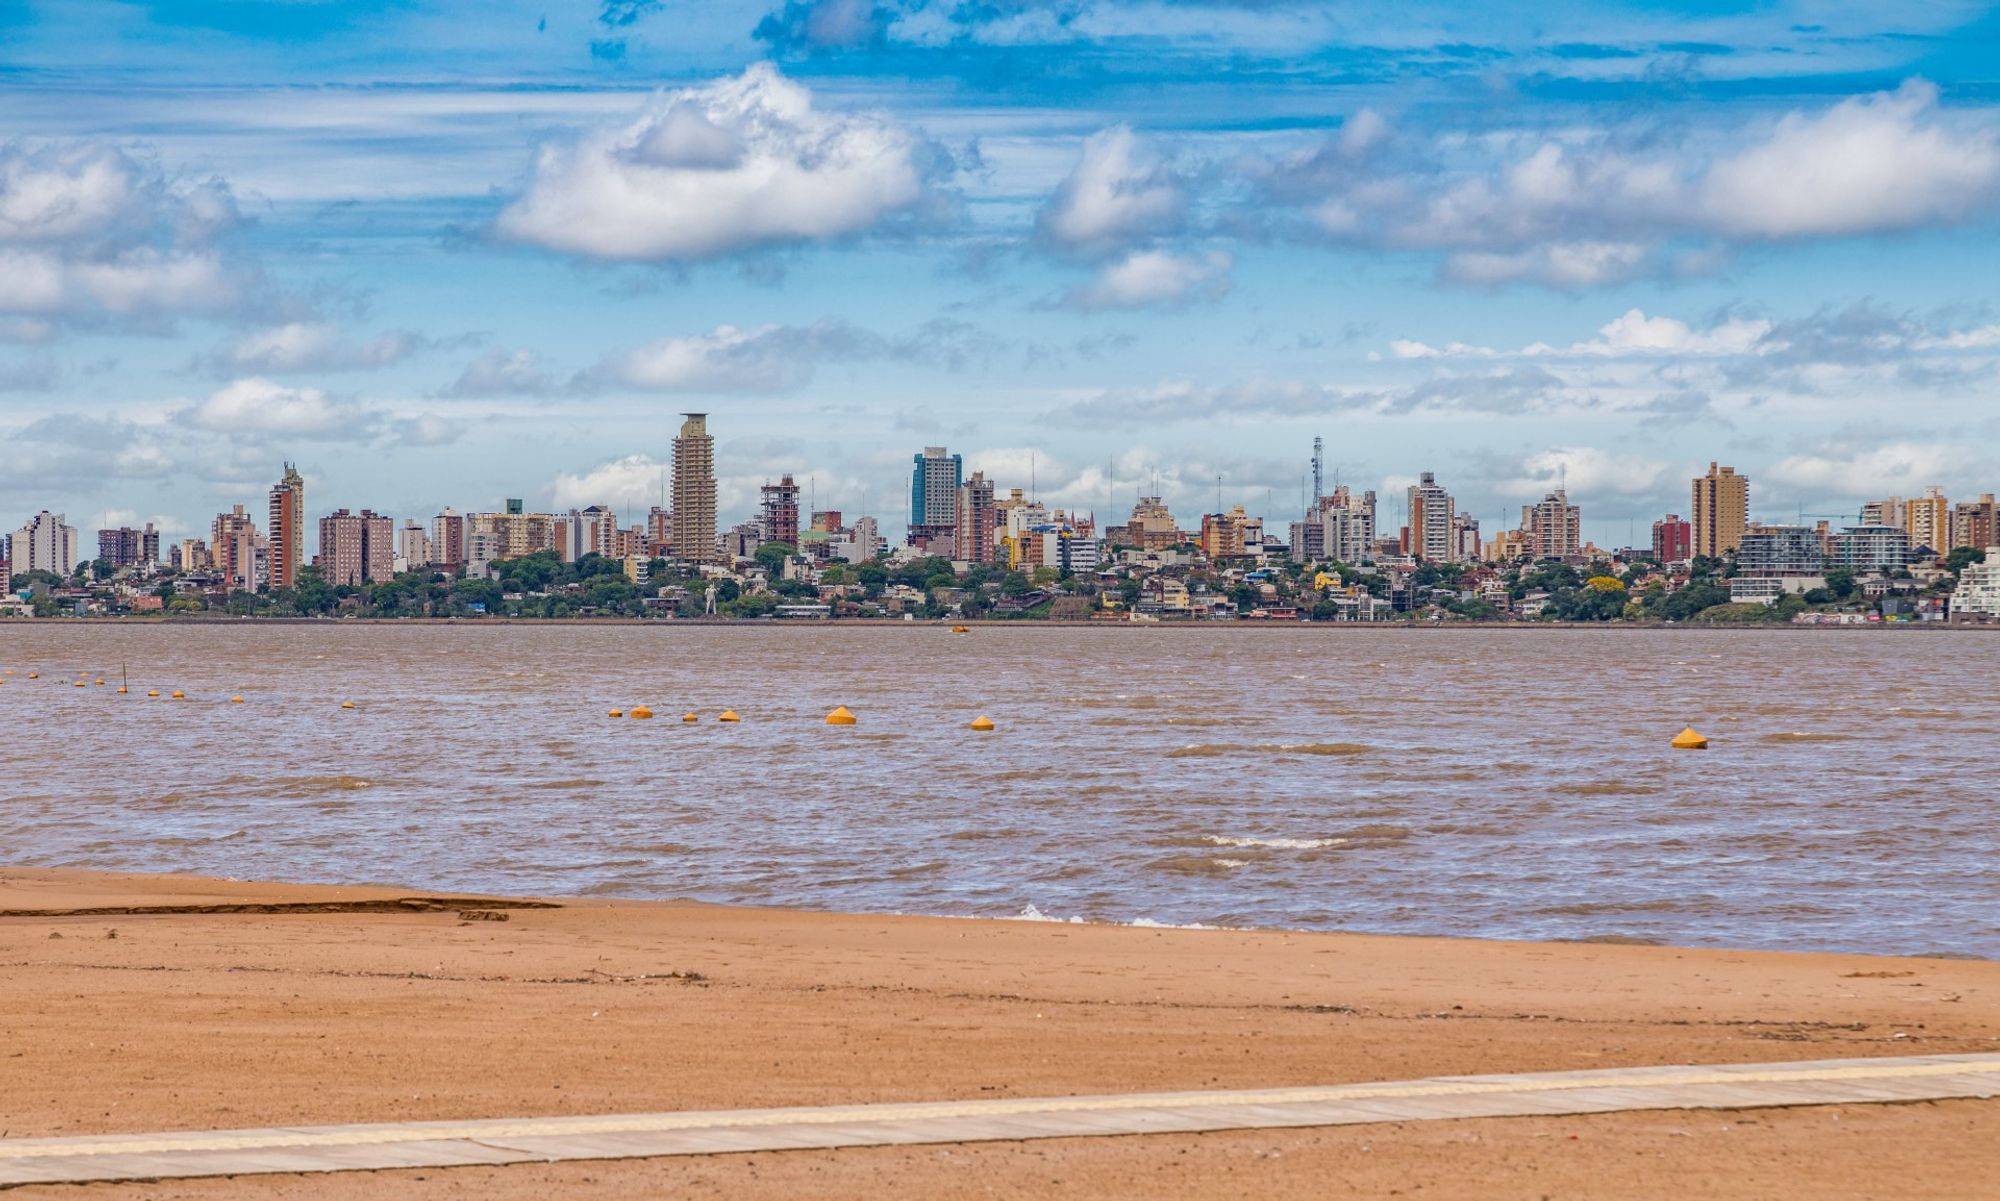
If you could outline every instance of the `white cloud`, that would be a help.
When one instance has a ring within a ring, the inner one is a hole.
[[[1700,209],[1707,222],[1726,233],[1769,238],[1854,235],[1956,221],[2000,197],[2000,139],[1992,129],[1960,129],[1936,120],[1937,88],[1914,78],[1894,92],[1848,99],[1815,116],[1795,111],[1785,117],[1768,139],[1715,162],[1700,185]]]
[[[1176,255],[1160,250],[1139,250],[1103,267],[1092,283],[1069,291],[1063,303],[1083,310],[1124,309],[1185,304],[1192,301],[1218,299],[1229,290],[1232,256],[1216,250],[1200,255]]]
[[[1105,251],[1169,230],[1181,221],[1187,200],[1177,178],[1127,125],[1118,125],[1089,136],[1083,144],[1079,159],[1037,218],[1042,235],[1062,247],[1087,251]]]
[[[1646,246],[1633,242],[1553,242],[1514,252],[1464,251],[1447,258],[1443,275],[1454,282],[1483,286],[1530,282],[1562,290],[1574,290],[1615,284],[1634,278],[1645,271],[1653,252]]]
[[[263,434],[308,437],[350,437],[363,435],[372,423],[372,415],[352,404],[333,399],[317,388],[291,388],[257,376],[233,381],[182,413],[184,420],[200,429],[233,434]]]
[[[445,390],[446,395],[455,397],[532,396],[548,395],[558,390],[559,384],[543,367],[535,353],[524,349],[511,350],[495,347],[483,352],[465,367],[456,381]]]
[[[643,513],[659,499],[662,477],[670,477],[670,463],[642,454],[633,454],[601,465],[583,474],[559,473],[552,487],[552,505],[558,512],[593,504],[608,505],[620,514]]]
[[[854,236],[937,198],[938,153],[921,135],[877,115],[828,113],[814,108],[811,92],[759,63],[735,77],[669,94],[628,127],[589,134],[572,145],[549,145],[540,152],[528,190],[501,212],[496,230],[508,239],[605,260],[701,260],[764,245]]]
[[[1459,342],[1436,346],[1410,339],[1394,339],[1388,344],[1394,359],[1489,358],[1615,358],[1728,356],[1767,353],[1782,348],[1782,343],[1770,339],[1774,326],[1769,320],[1729,317],[1705,329],[1697,329],[1677,318],[1647,315],[1636,307],[1600,327],[1598,338],[1561,347],[1538,341],[1513,352]]]
[[[243,223],[227,188],[218,180],[186,185],[123,149],[97,142],[0,146],[0,311],[43,319],[99,313],[132,317],[171,317],[185,312],[216,313],[238,306],[259,279],[253,266],[227,257],[216,240]]]
[[[607,358],[595,374],[600,380],[647,390],[674,392],[776,392],[799,386],[811,377],[813,364],[801,354],[813,340],[812,331],[774,325],[747,329],[722,324],[708,333],[665,337]]]
[[[1922,488],[1931,484],[1969,482],[1975,477],[1983,479],[1992,465],[1964,443],[1899,440],[1864,448],[1836,445],[1783,458],[1767,469],[1772,479],[1815,495],[1847,497],[1920,494]]]
[[[1584,497],[1592,494],[1645,495],[1654,492],[1669,470],[1667,462],[1638,455],[1621,454],[1592,446],[1556,447],[1521,460],[1519,474],[1498,484],[1504,494],[1535,500],[1551,489],[1565,486],[1572,497]]]
[[[362,343],[342,343],[338,327],[326,322],[290,322],[244,334],[210,356],[210,361],[224,373],[362,370],[384,367],[402,360],[426,344],[421,336],[405,331],[388,332]]]

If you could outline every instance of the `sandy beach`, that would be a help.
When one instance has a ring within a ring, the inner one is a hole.
[[[1472,1073],[2000,1050],[2000,966],[1991,962],[866,916],[669,903],[439,899],[389,887],[338,888],[40,870],[0,871],[0,1126],[12,1137],[295,1124],[1317,1084]],[[24,1189],[20,1197],[534,1197],[591,1184],[616,1191],[745,1197],[918,1195],[1024,1197],[1260,1196],[1956,1196],[2000,1168],[2000,1105],[1971,1101],[1710,1113],[1673,1112],[720,1157]]]

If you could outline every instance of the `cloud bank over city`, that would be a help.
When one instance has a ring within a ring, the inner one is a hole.
[[[1762,515],[1853,513],[1871,494],[1993,488],[2000,360],[2000,20],[1986,7],[1555,5],[1534,28],[1475,5],[757,0],[685,10],[639,1],[548,13],[521,3],[285,5],[257,23],[133,8],[94,22],[73,6],[31,4],[11,23],[0,66],[0,506],[146,514],[191,533],[298,461],[318,501],[422,518],[444,506],[650,504],[682,410],[710,413],[725,525],[745,516],[765,475],[808,479],[820,504],[902,525],[911,453],[944,442],[1007,487],[1033,484],[1049,501],[1120,514],[1143,489],[1190,513],[1230,503],[1289,521],[1315,434],[1344,482],[1385,490],[1432,470],[1470,512],[1498,521],[1560,482],[1583,507],[1585,533],[1610,546],[1687,499],[1687,478],[1717,459],[1748,473]]]

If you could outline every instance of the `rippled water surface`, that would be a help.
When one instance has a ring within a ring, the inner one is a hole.
[[[0,863],[197,873],[507,892],[673,897],[842,909],[1292,927],[1532,938],[1633,938],[1695,944],[2000,955],[1999,636],[1976,632],[1029,628],[697,627],[255,625],[179,627],[24,623],[1,626]],[[1667,740],[1688,723],[1714,738],[1708,752],[1672,752]],[[658,712],[651,722],[605,716],[640,702]],[[821,722],[840,703],[861,716],[850,729]],[[993,734],[965,729],[982,712],[999,723]]]

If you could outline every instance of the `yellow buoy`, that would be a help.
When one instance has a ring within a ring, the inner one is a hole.
[[[970,723],[969,728],[975,731],[992,731],[996,728],[994,723],[988,716],[980,715]]]
[[[94,681],[96,686],[104,686],[106,682],[104,679],[99,678]]]
[[[185,692],[180,690],[176,690],[171,693],[171,699],[185,699]]]
[[[721,722],[738,722],[742,719],[732,710],[725,710],[718,716],[717,720]]]
[[[230,703],[237,704],[244,704],[244,698],[240,695],[230,697]]]
[[[608,716],[612,718],[621,718],[625,715],[622,709],[612,709],[608,711]]]
[[[1671,746],[1678,749],[1705,749],[1708,745],[1708,739],[1690,727],[1684,730],[1672,739]]]
[[[645,706],[641,705],[635,707],[630,710],[629,716],[634,719],[649,719],[654,716],[653,711]]]
[[[683,715],[682,721],[685,723],[694,723],[699,721],[697,713],[689,712]]]
[[[74,687],[81,688],[86,687],[85,681],[79,680],[74,683]]]
[[[829,725],[857,725],[857,717],[843,705],[826,715],[825,722]]]
[[[951,628],[951,633],[956,634],[962,634],[970,632],[969,626],[956,625]]]
[[[39,678],[39,672],[29,672],[27,678],[31,679],[35,679]]]
[[[148,691],[147,696],[157,698],[160,694],[158,689]]]
[[[343,701],[340,706],[343,709],[353,709],[356,707],[354,702],[350,701]]]
[[[125,686],[121,686],[116,690],[117,694],[123,695],[128,693],[129,689]]]

